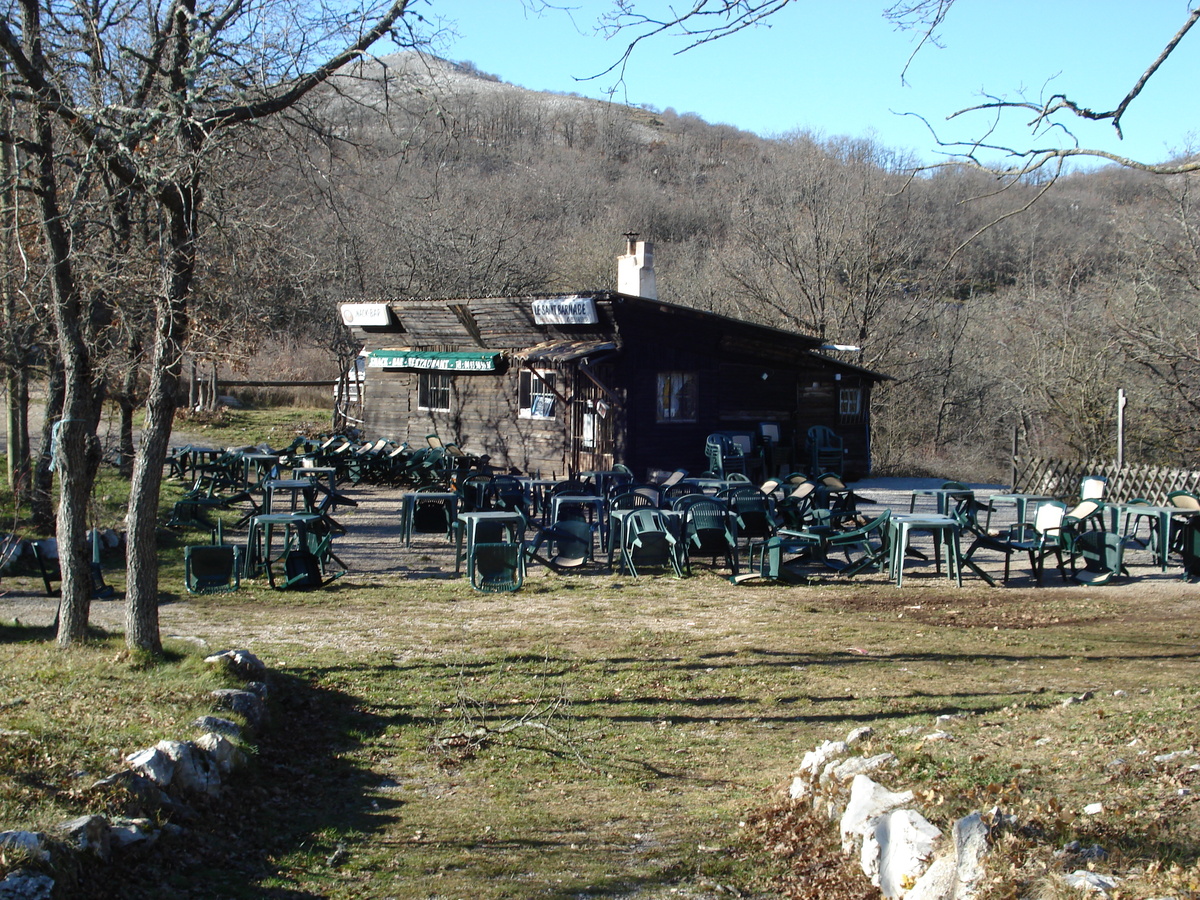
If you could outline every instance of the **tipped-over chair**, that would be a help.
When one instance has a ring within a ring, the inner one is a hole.
[[[521,544],[514,542],[491,542],[475,544],[471,567],[471,583],[473,588],[482,592],[511,592],[519,590],[523,585],[525,573],[524,555]]]

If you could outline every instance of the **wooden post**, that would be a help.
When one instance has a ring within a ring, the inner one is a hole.
[[[1011,490],[1017,491],[1018,463],[1019,427],[1015,426],[1013,430],[1013,434],[1011,454]]]
[[[1119,472],[1123,468],[1124,460],[1125,425],[1124,414],[1127,399],[1124,387],[1118,389],[1117,410],[1117,436],[1116,459],[1116,467]]]

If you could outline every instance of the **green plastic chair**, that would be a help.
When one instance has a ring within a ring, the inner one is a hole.
[[[1192,518],[1178,529],[1180,544],[1180,550],[1183,560],[1183,578],[1190,583],[1200,579],[1200,520]]]
[[[1106,584],[1114,578],[1129,574],[1123,563],[1124,542],[1121,535],[1101,530],[1088,530],[1075,537],[1072,546],[1074,553],[1085,562],[1083,571],[1073,572],[1073,579],[1081,583],[1095,585]]]
[[[192,545],[185,548],[185,585],[188,592],[195,594],[208,594],[238,591],[240,587],[240,550],[236,546],[217,544],[210,545]]]
[[[660,512],[654,509],[635,509],[627,519],[623,532],[621,554],[622,567],[634,577],[639,577],[639,567],[669,567],[681,578],[683,574],[679,557],[678,540],[670,531]]]
[[[521,544],[513,542],[475,544],[471,569],[471,584],[474,589],[481,592],[516,592],[523,586],[525,573],[524,556]]]
[[[690,576],[693,556],[711,558],[714,568],[718,558],[722,557],[735,578],[738,573],[738,559],[737,530],[728,507],[720,501],[710,498],[699,498],[688,504],[683,512],[682,545],[684,569]]]
[[[842,532],[836,532],[826,539],[826,552],[839,550],[846,556],[847,564],[839,573],[850,578],[868,569],[886,569],[888,565],[888,530],[891,511],[886,508],[880,515],[859,528]]]
[[[594,560],[594,535],[592,527],[588,522],[578,519],[564,519],[546,528],[540,529],[534,540],[526,544],[524,552],[529,559],[534,559],[552,569],[560,572],[579,568]],[[549,555],[541,555],[539,552],[545,544],[549,546]]]

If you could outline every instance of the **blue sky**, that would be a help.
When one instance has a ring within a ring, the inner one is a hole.
[[[612,75],[586,81],[618,59],[625,46],[621,38],[607,40],[592,31],[599,15],[611,7],[609,0],[553,0],[573,12],[550,10],[534,15],[521,0],[435,0],[421,12],[443,18],[453,31],[435,51],[527,88],[601,97],[616,86],[615,100],[697,114],[710,123],[725,123],[768,136],[803,128],[832,136],[873,137],[887,147],[913,151],[926,162],[938,157],[927,127],[903,112],[921,113],[948,138],[971,139],[983,133],[983,120],[949,125],[944,116],[979,102],[984,91],[1011,99],[1061,92],[1094,109],[1113,109],[1185,21],[1190,3],[1178,0],[958,0],[940,31],[943,47],[926,46],[915,58],[902,84],[901,73],[914,45],[912,32],[898,32],[881,16],[888,0],[798,0],[770,18],[771,27],[759,26],[677,56],[681,41],[659,37],[638,47],[619,86]],[[1075,122],[1080,143],[1148,161],[1164,160],[1200,137],[1200,24],[1150,82],[1124,118],[1124,141],[1117,140],[1110,124]],[[1006,134],[1010,145],[1044,145],[1047,136],[1032,142],[1023,128]],[[666,0],[638,0],[662,11]]]

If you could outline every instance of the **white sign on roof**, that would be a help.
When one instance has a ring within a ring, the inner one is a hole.
[[[531,301],[535,324],[574,325],[598,324],[598,317],[594,299],[589,297],[566,297],[568,298],[540,299]]]
[[[340,306],[343,323],[348,326],[386,326],[390,324],[388,306],[384,303],[345,303]]]

